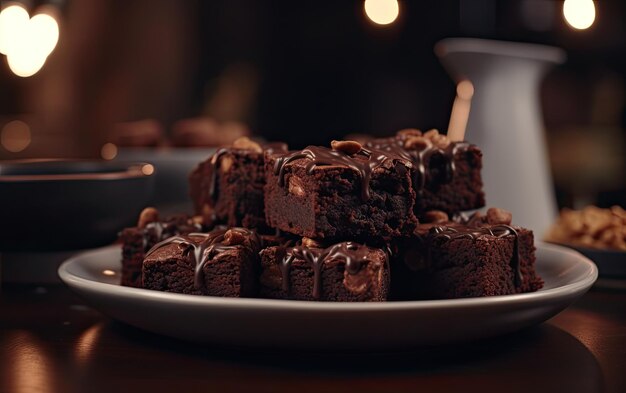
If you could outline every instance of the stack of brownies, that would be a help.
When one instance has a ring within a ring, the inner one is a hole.
[[[424,133],[410,128],[391,137],[361,141],[332,141],[329,147],[311,146],[299,151],[289,151],[284,144],[259,144],[247,138],[242,138],[219,150],[196,168],[190,176],[190,189],[195,208],[195,217],[180,215],[162,220],[154,208],[142,211],[137,227],[125,229],[120,235],[123,243],[122,284],[156,290],[199,295],[330,301],[373,301],[491,296],[535,291],[543,285],[536,273],[532,231],[511,225],[511,215],[502,209],[492,208],[485,213],[463,214],[484,206],[481,176],[481,150],[467,142],[453,142],[435,130]]]

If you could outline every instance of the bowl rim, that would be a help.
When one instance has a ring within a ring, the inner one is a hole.
[[[148,178],[154,176],[156,172],[155,168],[152,164],[145,162],[131,162],[113,161],[89,159],[23,159],[21,160],[12,160],[0,161],[0,182],[6,183],[59,181],[76,181],[93,180],[104,181],[137,178]],[[71,173],[45,174],[26,174],[10,175],[2,174],[2,168],[6,166],[17,166],[28,165],[45,164],[48,163],[65,163],[70,165],[81,164],[89,164],[103,167],[105,169],[110,169],[106,167],[116,167],[120,170],[110,170],[102,172]]]

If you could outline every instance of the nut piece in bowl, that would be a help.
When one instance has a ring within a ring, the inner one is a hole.
[[[600,276],[607,278],[617,278],[622,279],[626,278],[626,210],[619,206],[614,206],[608,209],[604,209],[593,206],[589,206],[579,211],[567,209],[563,209],[558,219],[548,232],[545,238],[546,241],[570,246],[594,261],[598,266]]]
[[[579,211],[567,209],[562,210],[559,217],[546,236],[545,240],[550,242],[596,249],[608,249],[626,251],[626,210],[618,206],[614,206],[609,209],[603,209],[593,206],[588,206]]]
[[[153,192],[153,166],[149,164],[93,161],[21,161],[0,163],[0,215],[3,229],[0,238],[0,251],[50,251],[69,250],[102,246],[114,241],[120,228],[126,227],[133,223],[141,210],[148,204]]]

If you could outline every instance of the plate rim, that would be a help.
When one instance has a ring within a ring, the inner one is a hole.
[[[129,287],[87,279],[70,273],[68,269],[71,265],[79,264],[81,259],[90,254],[117,249],[121,249],[120,245],[112,245],[79,253],[64,261],[59,267],[57,272],[61,280],[72,289],[77,288],[81,290],[119,297],[132,297],[140,300],[176,304],[184,303],[189,306],[201,306],[227,308],[239,308],[268,309],[284,311],[293,310],[306,310],[328,312],[364,311],[393,312],[404,310],[425,310],[459,308],[463,309],[512,303],[520,305],[561,298],[565,296],[577,294],[590,288],[598,278],[598,269],[594,262],[579,252],[567,247],[541,242],[537,242],[534,246],[562,253],[569,254],[587,267],[588,271],[580,279],[557,287],[530,293],[469,298],[453,299],[421,300],[378,302],[323,302],[279,299],[215,297],[172,293]]]

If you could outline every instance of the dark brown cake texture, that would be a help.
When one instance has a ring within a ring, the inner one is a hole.
[[[353,242],[342,242],[325,247],[305,237],[300,244],[295,246],[272,246],[261,251],[261,260],[260,293],[261,297],[280,299],[352,302],[363,301],[386,301],[389,289],[389,270],[388,255],[386,251]]]
[[[532,231],[521,227],[511,226],[511,214],[501,209],[491,208],[484,217],[479,212],[464,222],[442,222],[419,225],[414,238],[403,243],[399,248],[400,266],[394,266],[394,274],[402,275],[394,285],[394,294],[401,294],[396,297],[431,298],[458,298],[503,295],[536,291],[544,285],[542,281],[535,271],[535,250]]]
[[[410,170],[412,166],[410,161],[392,152],[363,148],[359,143],[352,141],[333,141],[332,149],[319,146],[310,146],[303,150],[284,154],[267,154],[266,162],[265,210],[268,225],[283,231],[310,238],[321,239],[356,240],[402,236],[411,234],[418,222],[413,212],[415,194],[411,186]]]
[[[207,224],[223,224],[229,226],[239,226],[256,229],[262,232],[269,232],[265,222],[264,203],[263,191],[265,183],[264,154],[268,152],[286,151],[286,145],[281,143],[265,144],[261,145],[245,137],[236,140],[232,146],[220,148],[211,157],[199,164],[191,174],[189,180],[191,197],[194,204],[196,214],[201,215]]]
[[[201,232],[203,228],[198,219],[184,214],[174,215],[161,220],[158,211],[154,208],[150,207],[143,210],[139,218],[137,226],[123,229],[120,233],[120,240],[122,243],[122,253],[121,286],[142,287],[141,273],[143,260],[147,251],[157,243],[172,236],[194,232]]]
[[[454,214],[464,211],[483,207],[485,203],[481,174],[482,164],[482,153],[479,148],[466,142],[452,142],[444,135],[433,129],[424,133],[416,129],[406,129],[398,132],[394,137],[373,139],[367,142],[365,146],[393,152],[404,157],[413,163],[412,172],[412,183],[416,193],[416,199],[414,211],[420,220],[427,211],[440,210],[450,214]]]
[[[143,264],[143,286],[147,289],[187,294],[229,297],[251,297],[256,295],[259,266],[260,241],[255,232],[244,228],[216,229],[208,233],[193,233],[188,235],[171,237],[155,245],[147,254]]]

